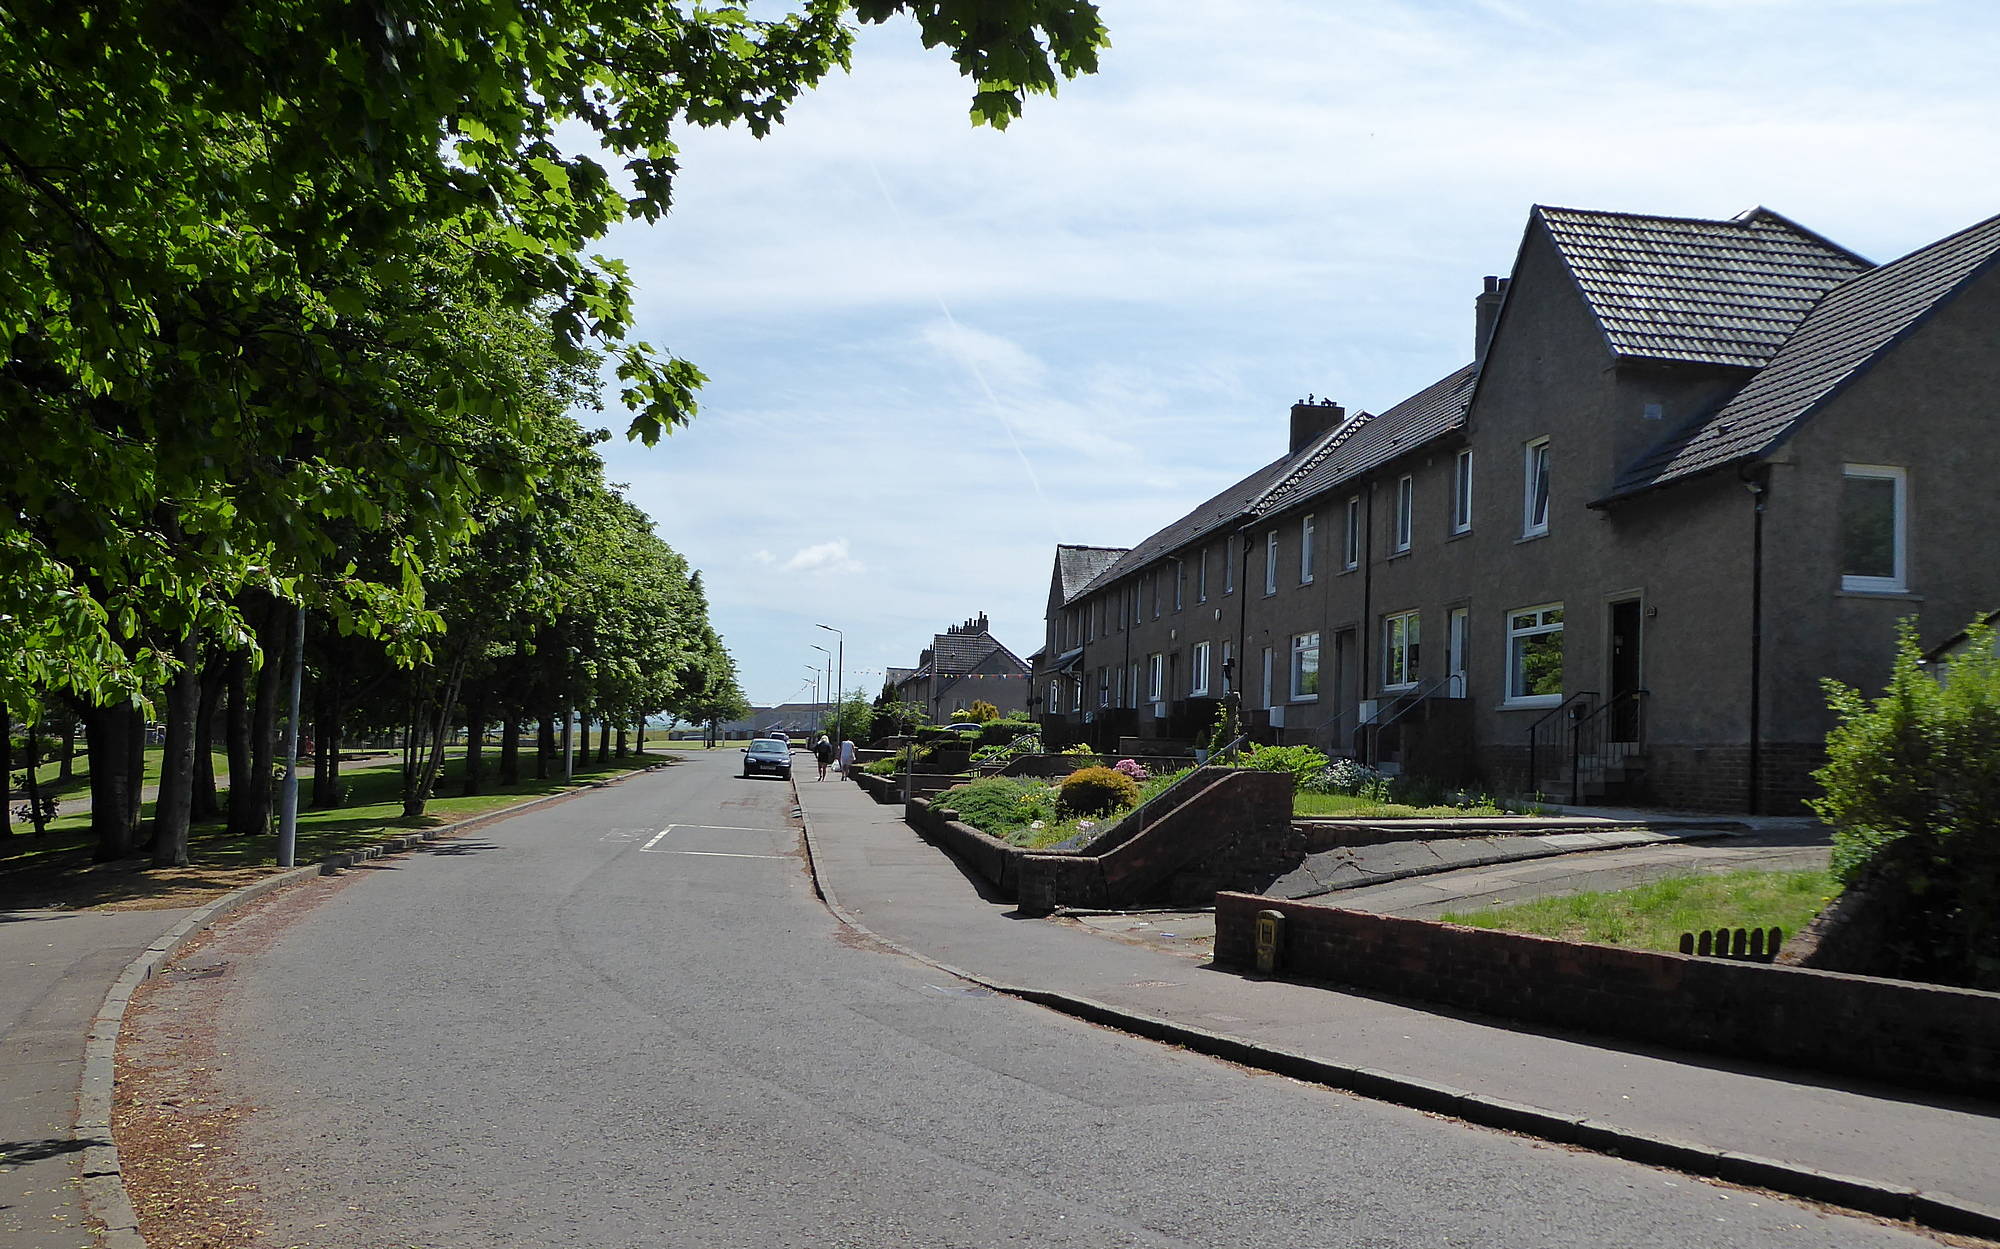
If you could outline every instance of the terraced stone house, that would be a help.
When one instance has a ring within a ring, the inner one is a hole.
[[[1488,277],[1475,301],[1474,359],[1378,415],[1314,401],[1293,406],[1287,452],[1129,549],[1061,547],[1036,682],[1037,710],[1056,739],[1196,738],[1232,688],[1261,740],[1306,743],[1453,781],[1709,809],[1796,810],[1830,724],[1820,679],[1880,688],[1900,618],[1914,617],[1927,646],[1951,637],[2000,599],[2000,570],[1983,545],[2000,520],[2000,460],[1990,433],[2000,402],[2000,217],[1878,266],[1768,209],[1711,221],[1535,207],[1508,278]]]

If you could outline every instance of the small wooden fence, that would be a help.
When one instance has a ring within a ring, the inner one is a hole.
[[[1773,963],[1782,943],[1783,933],[1781,928],[1774,926],[1768,929],[1724,929],[1681,934],[1678,951],[1683,954],[1764,963]]]

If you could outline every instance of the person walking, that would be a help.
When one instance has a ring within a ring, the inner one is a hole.
[[[856,752],[855,744],[849,739],[844,738],[838,748],[838,769],[841,777],[846,778],[851,776]]]
[[[817,779],[823,781],[834,756],[833,744],[822,734],[814,739],[811,749],[818,763],[818,774]]]

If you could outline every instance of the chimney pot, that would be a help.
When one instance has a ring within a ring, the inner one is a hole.
[[[1345,408],[1329,399],[1315,401],[1311,395],[1307,400],[1294,404],[1291,409],[1289,453],[1295,455],[1336,425],[1344,418]]]

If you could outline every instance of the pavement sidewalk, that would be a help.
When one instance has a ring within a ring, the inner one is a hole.
[[[1461,1094],[1584,1120],[1633,1135],[1742,1154],[1864,1181],[1863,1190],[1916,1189],[1952,1209],[1971,1210],[1975,1227],[2000,1228],[2000,1106],[1808,1073],[1502,1024],[1438,1009],[1237,974],[1180,953],[1108,939],[1073,925],[1024,917],[903,822],[901,806],[876,804],[854,784],[798,784],[816,875],[837,912],[889,942],[961,975],[1006,990],[1085,1003],[1081,1013],[1155,1034],[1151,1021],[1221,1038],[1219,1049],[1272,1055],[1274,1070],[1298,1069],[1294,1059],[1400,1077],[1404,1086],[1437,1089],[1441,1105]]]
[[[0,909],[0,1243],[12,1249],[76,1249],[100,1243],[86,1216],[82,1192],[83,1162],[90,1148],[108,1143],[103,1137],[75,1131],[84,1061],[84,1041],[109,989],[135,958],[191,912],[191,908],[109,912]]]

